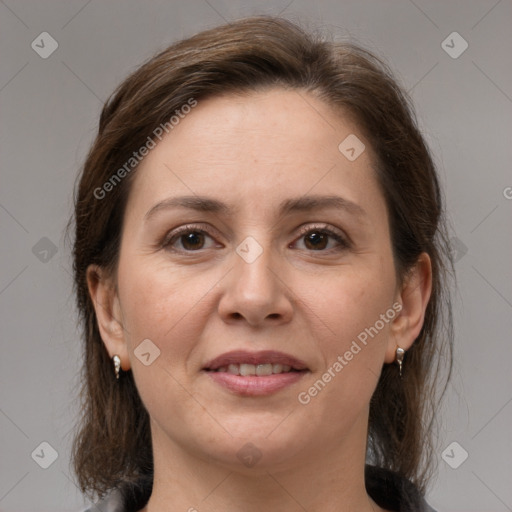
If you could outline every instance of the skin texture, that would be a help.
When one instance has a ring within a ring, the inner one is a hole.
[[[431,287],[429,258],[424,253],[403,286],[398,286],[392,252],[386,205],[372,166],[371,148],[356,125],[308,92],[276,89],[236,96],[232,95],[203,100],[145,158],[138,169],[125,215],[117,276],[106,276],[97,266],[88,268],[89,289],[95,304],[100,332],[110,355],[119,354],[124,371],[132,369],[138,390],[151,418],[155,468],[154,490],[145,511],[184,510],[223,511],[381,511],[364,490],[364,469],[369,403],[384,363],[393,363],[397,345],[407,350],[420,332]],[[310,370],[301,381],[267,397],[241,397],[215,384],[201,369],[210,359],[234,349],[283,351],[304,361]],[[403,307],[306,406],[298,401],[298,393],[308,390],[366,328],[372,326],[396,302]],[[335,208],[277,215],[281,200],[312,195],[339,195],[364,209],[360,216]],[[180,195],[204,195],[224,202],[235,210],[231,215],[183,209],[162,209],[145,221],[143,216],[159,201]],[[357,134],[367,149],[352,163],[337,148],[349,134]],[[314,245],[310,233],[300,234],[300,227],[322,228],[326,225],[350,241],[345,248],[331,236]],[[193,239],[177,236],[166,249],[158,244],[169,233],[189,223],[193,230],[208,228],[211,232]],[[149,367],[141,363],[133,351],[147,338],[161,351],[159,356]],[[264,252],[249,264],[235,250],[250,235]],[[252,468],[243,464],[236,455],[246,443],[253,443],[262,457]]]

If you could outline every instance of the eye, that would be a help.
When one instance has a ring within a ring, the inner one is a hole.
[[[196,226],[184,226],[172,232],[165,237],[162,243],[162,247],[170,250],[174,250],[178,252],[193,252],[210,247],[204,247],[205,239],[206,237],[211,239],[207,229],[203,229]],[[174,246],[178,243],[181,243],[181,248],[176,249]]]
[[[161,247],[168,250],[178,252],[197,252],[203,249],[213,248],[215,244],[209,246],[205,246],[205,240],[208,238],[213,241],[208,226],[187,225],[177,229],[165,236],[161,243]],[[300,239],[305,239],[305,250],[319,252],[328,252],[350,248],[350,242],[339,232],[329,228],[324,224],[317,226],[305,226],[300,231]],[[329,243],[329,238],[335,241],[334,247],[328,247]],[[179,243],[182,247],[175,247]]]
[[[349,248],[350,245],[346,238],[340,233],[326,227],[326,225],[319,226],[306,226],[300,230],[300,239],[304,239],[306,248],[306,250],[325,252],[330,252],[330,250],[325,250],[330,238],[337,242],[334,247],[334,250],[341,250]]]

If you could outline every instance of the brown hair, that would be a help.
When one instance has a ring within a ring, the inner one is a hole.
[[[205,31],[172,45],[146,62],[122,83],[105,103],[99,123],[99,131],[83,166],[75,196],[74,224],[74,284],[85,344],[81,394],[82,416],[73,444],[72,459],[82,493],[101,496],[123,482],[135,482],[140,475],[152,476],[153,466],[149,417],[137,391],[131,371],[127,372],[116,382],[111,361],[99,333],[94,307],[88,292],[85,269],[95,263],[114,274],[118,260],[124,210],[136,167],[112,186],[104,199],[98,199],[96,194],[147,140],[155,128],[168,122],[171,116],[192,98],[197,100],[225,93],[238,93],[270,87],[280,87],[311,92],[328,104],[351,115],[370,144],[376,159],[375,168],[387,204],[396,271],[401,280],[423,252],[429,253],[432,263],[432,293],[421,332],[406,355],[403,379],[399,379],[397,366],[385,364],[370,405],[368,440],[368,461],[377,466],[393,470],[408,478],[424,493],[436,458],[432,456],[435,410],[451,374],[453,342],[450,296],[446,279],[454,270],[447,238],[442,196],[433,160],[419,131],[410,100],[398,85],[386,64],[359,45],[334,41],[305,31],[295,24],[280,18],[259,15]],[[444,362],[448,370],[444,387],[439,385]]]

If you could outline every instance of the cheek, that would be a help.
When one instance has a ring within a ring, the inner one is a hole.
[[[326,326],[330,328],[331,337],[346,341],[352,338],[367,327],[374,324],[392,305],[394,294],[394,282],[392,271],[387,264],[382,261],[371,265],[366,265],[359,268],[341,269],[338,274],[324,281],[324,286],[315,290],[308,299],[318,315],[323,319]]]
[[[164,396],[166,403],[178,403],[183,401],[183,387],[176,383],[186,383],[188,373],[193,362],[198,360],[193,355],[204,328],[204,296],[214,284],[208,276],[196,279],[167,267],[145,261],[138,264],[120,266],[119,273],[120,293],[131,367],[137,388],[146,407],[150,410],[165,415],[167,410],[160,401]],[[149,353],[149,364],[140,357],[142,353]]]
[[[391,322],[395,315],[393,304],[395,284],[392,264],[384,259],[376,258],[373,264],[356,269],[351,269],[340,273],[337,279],[332,279],[325,283],[322,293],[317,293],[309,299],[317,314],[322,320],[321,325],[328,327],[322,330],[328,334],[317,338],[317,343],[324,357],[325,371],[331,369],[332,385],[328,384],[334,400],[338,400],[341,395],[350,402],[360,401],[362,396],[370,396],[377,382],[384,360]]]
[[[214,312],[210,297],[216,284],[218,284],[225,272],[220,269],[191,271],[190,266],[179,269],[174,268],[167,262],[158,261],[154,262],[141,260],[137,263],[120,265],[119,270],[120,293],[131,364],[136,378],[138,373],[144,374],[144,366],[137,360],[137,348],[143,340],[148,339],[156,346],[159,352],[156,366],[160,366],[179,377],[196,371],[199,358],[195,354],[200,349],[198,341],[204,337],[205,324]]]
[[[302,389],[301,402],[309,412],[323,422],[335,436],[349,425],[367,406],[378,382],[384,359],[389,333],[390,323],[396,313],[392,307],[394,295],[394,281],[389,271],[377,265],[371,271],[370,267],[360,271],[348,272],[325,283],[324,293],[319,293],[309,298],[321,320],[320,324],[328,327],[328,336],[318,336],[315,341],[323,355],[324,368],[320,368],[310,387]]]

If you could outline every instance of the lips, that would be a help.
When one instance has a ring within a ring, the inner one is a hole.
[[[281,352],[271,351],[252,352],[244,351],[233,351],[221,355],[207,363],[202,370],[207,377],[215,384],[231,393],[244,397],[261,397],[271,395],[287,388],[297,385],[310,371],[304,362],[290,355]]]
[[[230,366],[233,374],[237,368],[239,375],[248,375],[269,374],[268,370],[271,366],[273,370],[271,373],[280,373],[284,371],[302,371],[308,369],[306,364],[302,361],[290,355],[281,352],[273,351],[247,352],[249,351],[231,351],[215,358],[206,364],[202,369],[206,371],[229,371]],[[255,371],[253,374],[253,367],[255,367]]]

